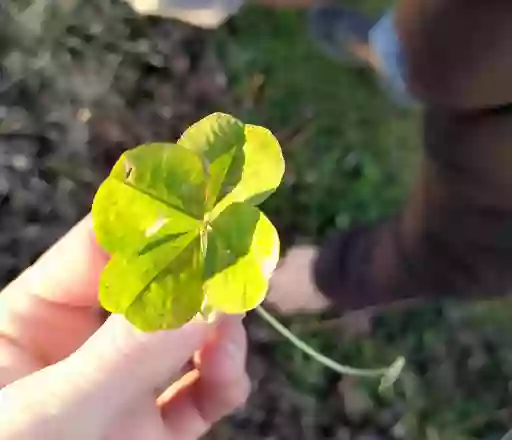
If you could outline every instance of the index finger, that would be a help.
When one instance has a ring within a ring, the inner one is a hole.
[[[5,354],[7,349],[15,347],[18,355],[9,359],[9,377],[21,376],[26,370],[21,356],[30,355],[40,365],[49,365],[69,355],[85,342],[101,325],[102,319],[99,312],[98,285],[102,270],[108,259],[108,255],[101,250],[94,237],[91,218],[88,216],[75,226],[34,264],[8,286],[0,295],[0,343]]]
[[[189,373],[160,396],[157,403],[161,410],[163,421],[168,431],[168,437],[181,439],[198,438],[205,434],[212,425],[244,404],[249,394],[251,386],[249,378],[246,372],[247,338],[240,316],[225,316],[221,322],[214,337],[202,349],[196,362],[196,369]]]
[[[92,218],[90,214],[79,222],[62,238],[46,252],[30,267],[4,289],[1,296],[7,301],[16,301],[21,296],[34,295],[44,300],[64,305],[83,307],[93,307],[98,306],[97,290],[101,273],[109,258],[108,254],[100,248],[95,238],[92,223]]]

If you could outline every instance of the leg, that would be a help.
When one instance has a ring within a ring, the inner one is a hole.
[[[387,62],[396,56],[388,51],[397,47],[393,40],[396,34],[406,56],[407,69],[406,76],[408,92],[427,104],[463,109],[494,107],[512,102],[512,91],[506,89],[512,75],[512,54],[508,47],[512,37],[512,27],[503,24],[511,10],[507,1],[491,1],[486,7],[478,0],[456,0],[451,2],[444,0],[401,0],[393,14],[389,13],[375,24],[369,18],[335,5],[319,7],[312,13],[312,25],[314,37],[332,56],[345,60],[343,54],[351,41],[357,40],[369,46],[368,50],[351,54],[386,76],[393,74]],[[369,39],[362,31],[361,22],[365,22]],[[390,30],[390,18],[394,20],[395,30]]]
[[[385,304],[408,298],[439,296],[466,297],[504,295],[512,288],[512,194],[512,96],[512,52],[507,49],[512,36],[508,21],[512,13],[512,3],[495,0],[487,2],[460,0],[403,0],[397,10],[397,29],[404,48],[405,71],[408,84],[426,105],[424,132],[425,155],[415,188],[404,210],[391,219],[373,228],[363,228],[331,237],[321,250],[315,265],[315,280],[320,290],[343,309]]]
[[[402,68],[401,56],[403,51],[401,43],[398,38],[395,23],[395,13],[392,9],[376,21],[356,11],[335,5],[323,5],[311,9],[309,21],[310,33],[323,52],[332,58],[347,64],[363,66],[372,69],[377,75],[379,81],[394,102],[400,105],[410,106],[416,103],[410,94],[404,79]]]
[[[477,0],[407,0],[401,2],[397,10],[396,17],[397,32],[403,43],[406,54],[409,88],[424,101],[432,105],[464,109],[494,107],[512,102],[512,88],[509,84],[512,77],[512,52],[509,45],[512,40],[512,27],[509,22],[512,11],[511,2],[495,0],[484,2]]]

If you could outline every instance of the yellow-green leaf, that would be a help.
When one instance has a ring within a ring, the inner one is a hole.
[[[97,192],[92,209],[95,232],[100,245],[113,256],[102,274],[99,294],[101,305],[111,312],[122,314],[138,328],[147,331],[179,327],[201,311],[213,310],[228,313],[241,313],[252,309],[262,302],[266,294],[270,275],[279,258],[279,237],[272,223],[255,207],[277,188],[283,176],[284,163],[279,144],[270,132],[264,128],[245,124],[230,115],[215,113],[192,125],[175,144],[150,144],[141,146],[123,154]]]
[[[255,205],[259,204],[275,191],[282,179],[285,166],[281,148],[277,140],[268,129],[258,126],[245,124],[229,115],[221,113],[215,113],[194,124],[183,134],[178,143],[192,150],[203,154],[208,177],[208,196],[207,209],[213,209],[213,216],[217,215],[231,203],[245,201]]]
[[[242,313],[253,309],[262,302],[267,292],[270,275],[277,265],[279,254],[279,239],[276,229],[264,214],[256,208],[246,203],[234,203],[226,208],[214,221],[208,234],[207,249],[205,268],[205,291],[207,303],[214,309],[226,313]]]
[[[198,229],[204,215],[205,176],[200,157],[192,152],[180,146],[169,144],[149,144],[124,153],[114,167],[111,173],[96,193],[92,209],[93,220],[97,239],[104,249],[112,253],[131,254],[153,239]]]
[[[190,233],[176,238],[139,255],[130,256],[114,255],[103,272],[100,284],[100,301],[104,308],[113,313],[124,314],[130,322],[142,330],[149,331],[179,327],[192,318],[200,309],[203,300],[202,285],[203,259],[198,234]]]

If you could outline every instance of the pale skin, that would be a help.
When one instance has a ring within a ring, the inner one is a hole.
[[[222,317],[212,324],[196,319],[178,330],[145,334],[138,331],[121,316],[114,315],[106,319],[98,304],[97,290],[101,272],[109,258],[95,241],[91,217],[87,216],[32,266],[0,293],[0,440],[144,440],[194,440],[207,432],[214,423],[244,404],[250,390],[250,383],[245,369],[247,346],[246,336],[241,316]],[[308,279],[309,268],[315,253],[314,247],[290,250],[272,277],[268,301],[282,313],[319,311],[328,303]],[[182,374],[192,357],[194,366]]]
[[[282,314],[307,313],[316,313],[324,310],[331,304],[321,293],[316,287],[313,278],[312,271],[318,250],[315,246],[308,245],[292,246],[282,257],[278,267],[270,280],[270,288],[267,297],[267,303]]]
[[[240,316],[221,317],[211,324],[197,318],[178,330],[152,333],[140,333],[121,316],[112,314],[106,321],[100,310],[97,297],[97,288],[100,274],[108,258],[95,241],[90,216],[78,224],[36,263],[0,293],[0,440],[187,440],[198,439],[217,421],[244,404],[250,390],[250,382],[246,373],[246,337]],[[184,367],[192,357],[194,365],[184,374]]]

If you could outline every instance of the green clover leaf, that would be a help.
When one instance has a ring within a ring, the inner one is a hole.
[[[266,199],[280,184],[284,171],[284,161],[279,143],[270,131],[262,127],[246,124],[226,114],[215,113],[192,125],[175,144],[156,143],[140,146],[123,154],[96,193],[92,208],[95,233],[100,244],[112,256],[101,277],[99,295],[102,306],[110,312],[122,314],[134,325],[145,332],[180,327],[202,310],[209,309],[226,313],[241,313],[254,309],[264,300],[268,287],[268,280],[279,259],[279,237],[271,221],[255,207]]]

